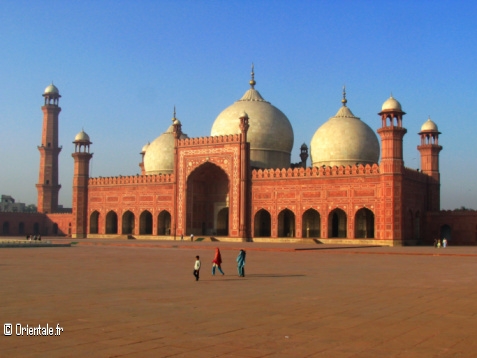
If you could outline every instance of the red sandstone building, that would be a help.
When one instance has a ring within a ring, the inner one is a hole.
[[[439,133],[437,125],[429,119],[422,125],[418,147],[421,157],[421,170],[406,169],[403,160],[404,114],[400,103],[391,96],[382,106],[380,113],[381,125],[376,134],[348,108],[345,91],[339,111],[317,130],[310,143],[311,165],[307,165],[308,149],[306,143],[301,146],[300,163],[291,163],[291,150],[293,146],[293,129],[287,117],[278,109],[265,100],[256,89],[252,70],[251,87],[242,98],[223,111],[214,122],[210,137],[190,138],[182,132],[182,125],[175,115],[169,128],[141,151],[141,175],[98,178],[89,178],[90,145],[90,137],[82,130],[74,139],[73,207],[71,212],[59,212],[58,199],[58,158],[61,148],[58,144],[59,106],[60,91],[52,84],[46,88],[44,94],[42,141],[39,148],[38,214],[0,213],[3,235],[22,235],[26,233],[40,233],[44,235],[66,235],[76,238],[116,238],[130,235],[139,238],[162,239],[178,239],[182,236],[213,237],[218,240],[269,241],[301,241],[312,240],[329,243],[356,243],[386,245],[429,243],[436,238],[446,237],[450,244],[475,244],[477,240],[477,212],[440,212]]]

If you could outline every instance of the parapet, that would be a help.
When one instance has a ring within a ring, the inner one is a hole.
[[[252,171],[252,179],[284,178],[308,177],[331,176],[342,176],[361,175],[365,174],[370,175],[375,175],[379,174],[379,164],[365,165],[360,164],[358,165],[349,166],[317,167],[298,168],[290,169],[292,168],[284,169],[260,169]]]
[[[131,184],[156,183],[172,183],[174,180],[174,174],[157,174],[155,175],[145,175],[125,176],[107,177],[89,178],[88,185],[93,186],[98,185]]]
[[[178,140],[178,146],[180,147],[189,146],[204,145],[228,143],[240,143],[241,138],[241,134],[232,134],[230,135],[211,136],[207,137],[186,138]]]

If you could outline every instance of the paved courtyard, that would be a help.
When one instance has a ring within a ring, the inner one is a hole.
[[[85,240],[71,247],[29,248],[0,248],[0,316],[2,324],[12,323],[12,336],[0,336],[0,356],[5,357],[372,357],[475,357],[477,350],[477,247],[450,247],[442,250],[429,247],[354,247],[319,245],[238,243],[118,241]],[[211,276],[211,263],[215,247],[221,247],[225,275]],[[235,259],[241,247],[247,250],[246,278],[237,277]],[[53,336],[30,336],[25,326],[46,328],[47,323]],[[199,282],[195,282],[192,272],[196,254],[201,256],[202,268]],[[23,336],[16,333],[19,326],[25,328]]]

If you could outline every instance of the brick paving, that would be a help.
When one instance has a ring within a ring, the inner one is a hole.
[[[13,323],[13,336],[0,335],[0,357],[58,357],[77,356],[100,357],[475,357],[477,349],[477,340],[473,337],[477,327],[477,247],[452,247],[437,249],[430,247],[365,247],[295,244],[277,244],[116,240],[84,240],[71,247],[27,248],[0,248],[0,323]],[[17,322],[23,326],[62,326],[61,336],[17,336],[15,330]],[[211,263],[215,247],[221,247],[225,275],[211,276]],[[241,247],[247,250],[246,278],[237,277],[235,259]],[[201,255],[202,267],[199,283],[195,281],[192,273],[195,255]]]

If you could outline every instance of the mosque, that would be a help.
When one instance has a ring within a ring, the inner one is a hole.
[[[53,83],[44,90],[42,141],[39,147],[40,163],[38,190],[38,214],[29,218],[3,216],[3,233],[37,232],[46,235],[65,235],[75,238],[111,238],[126,237],[173,240],[194,235],[195,239],[212,239],[222,241],[309,242],[326,243],[355,243],[393,246],[428,243],[437,238],[447,238],[450,244],[477,244],[477,216],[475,212],[459,215],[453,212],[440,212],[439,135],[438,126],[429,118],[423,124],[417,142],[421,160],[420,171],[404,167],[403,145],[405,114],[399,101],[391,96],[383,103],[379,112],[381,125],[376,133],[348,108],[345,90],[336,114],[316,129],[309,145],[300,146],[300,163],[291,163],[291,153],[294,142],[293,128],[287,116],[263,97],[257,90],[252,67],[250,87],[241,98],[220,113],[212,126],[210,136],[195,138],[185,134],[175,112],[169,127],[153,141],[141,149],[140,175],[93,178],[88,174],[92,143],[89,135],[82,130],[74,139],[73,205],[70,213],[59,208],[58,156],[61,150],[58,144],[59,106],[60,92]]]

